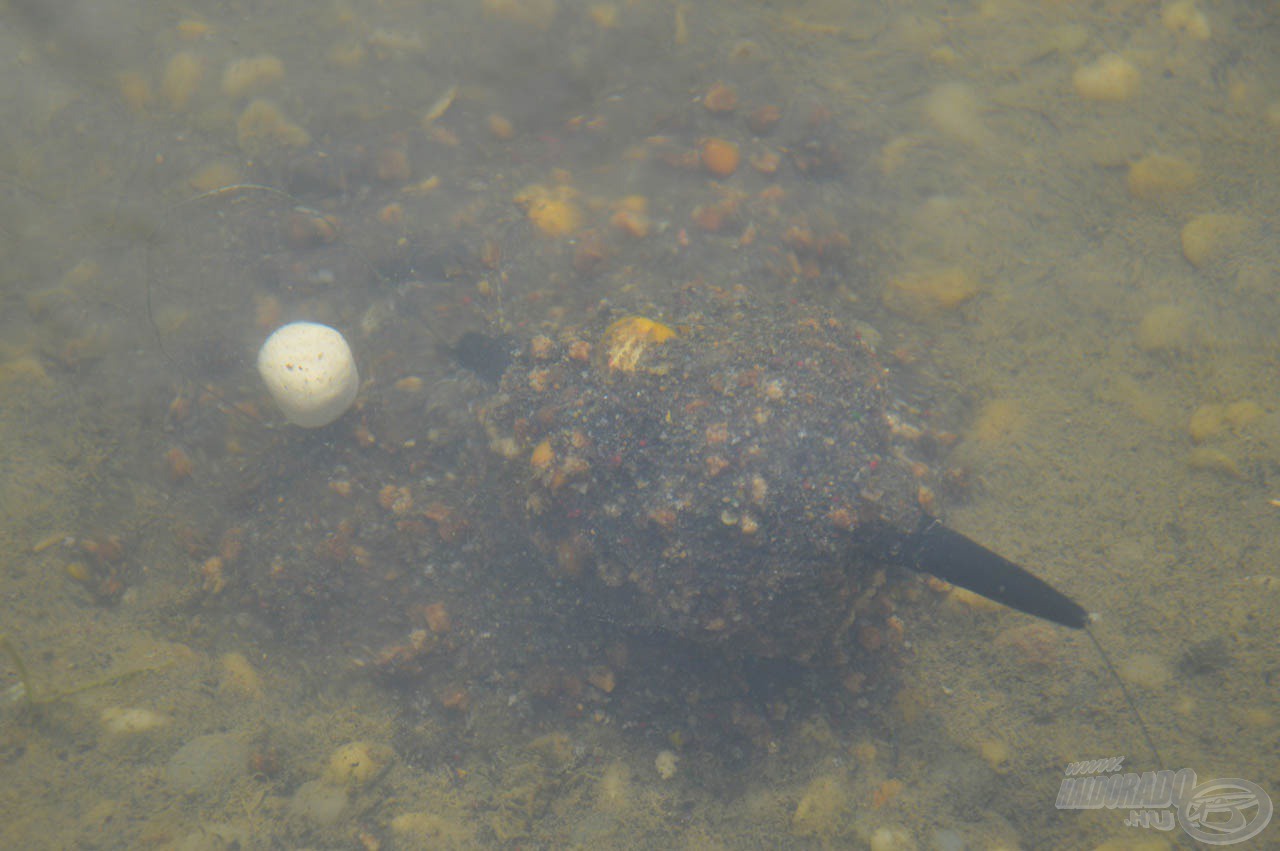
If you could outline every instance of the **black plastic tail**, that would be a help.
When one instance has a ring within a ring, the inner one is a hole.
[[[891,561],[927,573],[1009,607],[1072,628],[1083,629],[1090,619],[1086,610],[1074,601],[1028,571],[932,518],[926,518],[918,530],[892,548]]]

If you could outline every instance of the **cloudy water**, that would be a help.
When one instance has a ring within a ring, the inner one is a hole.
[[[1173,848],[1188,834],[1125,826],[1133,808],[1058,809],[1069,763],[1123,756],[1125,771],[1192,768],[1200,779],[1238,778],[1280,795],[1275,647],[1280,646],[1280,30],[1265,3],[1175,2],[8,2],[0,7],[0,845],[7,848]],[[918,477],[908,489],[951,526],[1030,569],[1097,615],[1091,628],[1116,665],[1113,677],[1085,635],[832,549],[847,581],[806,587],[774,552],[809,555],[859,524],[837,496],[828,509],[799,502],[813,478],[808,446],[848,445],[850,465],[875,471],[883,460]],[[350,409],[319,429],[292,425],[262,382],[258,348],[275,329],[296,319],[338,328],[355,356],[360,391]],[[844,428],[891,415],[898,452],[867,460]],[[790,467],[767,466],[736,439],[786,422]],[[670,437],[683,421],[698,425],[699,455],[666,460],[641,435]],[[810,376],[825,398],[805,398],[803,370],[819,362],[865,378],[846,400],[830,398],[843,373]],[[659,388],[653,409],[610,419],[631,387]],[[1160,755],[1153,754],[1120,683],[1138,706]],[[681,387],[705,354],[708,383]]]

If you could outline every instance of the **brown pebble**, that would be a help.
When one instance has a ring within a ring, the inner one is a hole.
[[[611,253],[600,234],[594,230],[589,230],[580,234],[573,258],[573,268],[581,275],[588,275],[598,270]]]
[[[165,465],[170,482],[177,483],[190,479],[193,471],[193,464],[188,454],[182,449],[178,447],[172,447],[165,455]]]
[[[757,135],[763,135],[769,132],[777,125],[781,118],[781,110],[775,105],[762,105],[753,110],[747,118],[748,128]]]
[[[781,165],[781,157],[778,153],[771,151],[760,151],[752,154],[749,160],[752,168],[762,175],[772,175],[776,173]]]
[[[398,202],[391,202],[380,208],[376,215],[377,220],[381,223],[388,226],[398,226],[403,224],[405,214],[404,207]]]
[[[290,247],[297,248],[311,247],[331,243],[338,238],[338,221],[335,217],[322,215],[311,211],[299,211],[291,212],[286,220],[285,233],[286,241]]]
[[[555,346],[551,338],[545,335],[537,335],[532,340],[530,346],[530,352],[533,358],[537,360],[546,360],[551,358],[555,352]]]
[[[218,551],[221,558],[228,563],[236,561],[243,552],[244,546],[245,530],[241,527],[231,527],[224,532],[220,539]]]
[[[408,154],[404,149],[397,147],[389,147],[381,150],[377,155],[375,161],[375,171],[378,180],[390,183],[399,183],[408,181],[412,174]]]
[[[448,633],[451,628],[451,620],[448,610],[441,601],[423,606],[422,612],[430,632],[437,634]]]
[[[224,562],[220,557],[214,556],[207,559],[201,566],[202,584],[203,590],[214,595],[220,594],[225,589],[227,582],[224,571]]]
[[[489,132],[496,138],[503,141],[510,140],[514,135],[514,127],[511,121],[503,116],[495,113],[489,115],[486,122]]]
[[[587,672],[586,679],[588,683],[603,692],[607,694],[612,692],[616,686],[616,679],[614,673],[608,666],[602,665],[598,665],[593,667]]]
[[[399,392],[409,394],[415,394],[419,393],[423,390],[424,384],[423,379],[417,376],[406,376],[396,381],[392,386]]]
[[[650,230],[650,221],[645,213],[627,209],[619,209],[611,218],[611,225],[631,238],[639,239],[647,236]]]
[[[737,105],[737,96],[732,88],[720,81],[711,86],[703,98],[703,105],[709,112],[721,114],[733,111]]]
[[[408,487],[388,484],[381,489],[378,496],[378,502],[383,508],[397,515],[404,515],[414,508],[412,495]]]
[[[732,141],[716,138],[708,138],[701,143],[700,156],[703,166],[710,172],[718,177],[728,177],[736,171],[740,162],[740,154],[738,146]]]
[[[171,402],[168,409],[167,418],[167,422],[171,424],[180,424],[184,422],[189,418],[191,410],[191,402],[190,398],[184,395],[178,395]]]
[[[455,685],[446,687],[441,693],[440,698],[441,705],[445,708],[452,711],[463,712],[469,707],[470,696],[464,687]]]

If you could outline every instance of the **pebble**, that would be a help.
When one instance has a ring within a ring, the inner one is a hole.
[[[957,831],[949,829],[941,829],[934,832],[931,837],[931,844],[934,851],[965,851],[967,845],[962,835]]]
[[[898,313],[919,319],[930,317],[938,313],[954,310],[978,294],[980,290],[978,283],[965,271],[957,267],[942,268],[904,274],[891,280],[884,296],[886,306]]]
[[[237,119],[237,144],[243,150],[250,153],[258,152],[269,148],[301,148],[311,144],[311,138],[305,129],[288,119],[275,104],[268,100],[259,98],[252,101]]]
[[[983,405],[970,430],[970,436],[976,441],[987,444],[1007,444],[1018,441],[1026,431],[1027,416],[1018,402],[1012,399],[1003,398],[992,400]]]
[[[606,767],[598,782],[596,798],[598,809],[610,811],[621,811],[627,809],[630,805],[632,796],[630,786],[630,771],[626,764],[620,761],[615,761]]]
[[[1242,244],[1250,228],[1250,220],[1244,216],[1221,213],[1209,213],[1196,216],[1183,227],[1180,237],[1183,254],[1190,263],[1198,269],[1203,268],[1216,260],[1233,252]]]
[[[1179,157],[1165,154],[1148,154],[1130,165],[1127,180],[1127,186],[1131,195],[1142,200],[1163,200],[1182,193],[1194,186],[1198,178],[1198,173],[1194,166]]]
[[[1177,0],[1165,7],[1162,16],[1162,21],[1166,28],[1173,32],[1187,36],[1194,40],[1201,41],[1207,40],[1212,36],[1211,28],[1205,15],[1197,9],[1193,0]]]
[[[102,710],[100,718],[107,732],[119,735],[134,735],[151,731],[166,726],[169,722],[168,717],[149,709],[125,707],[109,707]]]
[[[417,848],[454,847],[473,842],[473,833],[469,826],[463,822],[436,813],[420,812],[407,812],[393,817],[389,825],[392,833],[397,839],[408,843],[405,847]]]
[[[829,837],[836,833],[840,821],[848,806],[848,796],[843,782],[839,777],[832,775],[823,775],[813,779],[806,788],[792,815],[791,824],[792,832],[799,836]]]
[[[1130,62],[1120,55],[1112,53],[1101,56],[1092,63],[1078,68],[1073,75],[1073,84],[1076,92],[1082,99],[1103,102],[1118,102],[1128,100],[1138,93],[1140,82],[1140,73]]]
[[[161,92],[166,101],[173,110],[181,111],[186,109],[192,97],[199,87],[204,75],[204,63],[198,56],[190,52],[183,51],[174,55],[167,64],[162,77]]]
[[[261,89],[283,77],[285,67],[280,59],[272,55],[265,54],[260,56],[242,58],[230,62],[224,70],[221,85],[223,94],[231,98],[239,98]]]
[[[1194,411],[1188,423],[1188,433],[1194,443],[1198,444],[1218,435],[1225,429],[1226,425],[1225,409],[1223,405],[1210,404],[1201,406]]]
[[[988,147],[995,140],[981,118],[982,107],[979,98],[969,85],[957,82],[943,84],[934,89],[925,99],[925,113],[928,120],[940,132],[951,139],[978,147]]]
[[[1007,770],[1007,764],[1011,756],[1009,746],[1004,742],[992,739],[979,742],[979,752],[984,761],[995,771],[1000,772]]]
[[[1245,479],[1246,475],[1233,456],[1220,449],[1208,447],[1198,447],[1188,454],[1187,463],[1194,470],[1221,474],[1234,479]]]
[[[360,741],[356,741],[344,745],[335,750],[329,758],[324,776],[326,781],[333,785],[353,788],[365,786],[378,778],[390,766],[394,755],[388,747]]]
[[[1188,348],[1193,336],[1194,321],[1191,312],[1179,305],[1165,304],[1154,307],[1143,316],[1139,324],[1136,335],[1139,348],[1147,352],[1182,350]]]
[[[190,795],[213,796],[220,794],[232,783],[247,771],[249,746],[239,735],[228,733],[200,736],[183,745],[170,759],[165,772],[165,779],[176,791]]]
[[[871,851],[916,851],[918,846],[913,837],[905,829],[898,827],[883,827],[878,829],[872,834],[869,845]]]
[[[293,814],[322,827],[328,827],[337,823],[344,815],[349,804],[348,794],[344,788],[330,784],[320,780],[314,780],[302,784],[295,793],[289,804],[289,810]]]
[[[236,652],[223,654],[219,661],[221,689],[251,699],[260,699],[264,693],[263,683],[257,671],[243,654]]]

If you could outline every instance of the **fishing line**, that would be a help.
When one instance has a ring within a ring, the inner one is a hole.
[[[1144,719],[1135,701],[1102,645],[1087,624],[1083,629],[1094,646],[1105,667],[1117,684],[1126,703],[1132,712],[1144,740],[1154,757],[1157,768],[1162,767],[1164,762]]]

